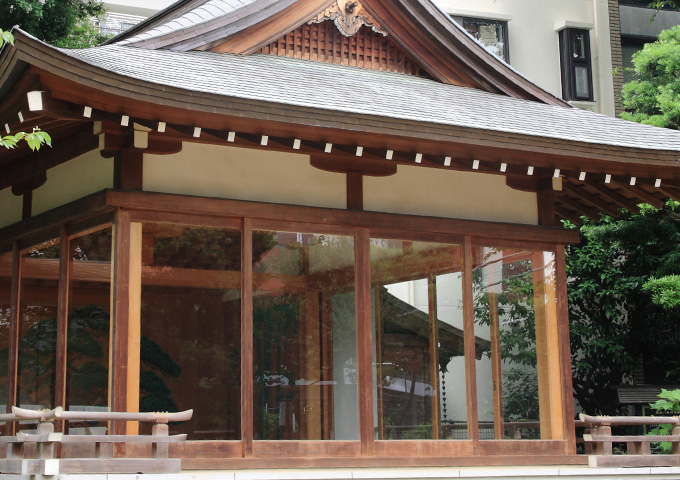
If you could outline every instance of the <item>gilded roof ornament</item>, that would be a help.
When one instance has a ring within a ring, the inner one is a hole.
[[[350,37],[357,33],[361,26],[365,25],[380,34],[387,36],[387,32],[383,30],[379,23],[370,15],[358,1],[352,0],[337,0],[331,6],[311,20],[310,19],[309,24],[316,23],[320,23],[327,20],[333,20],[340,32],[344,35]]]

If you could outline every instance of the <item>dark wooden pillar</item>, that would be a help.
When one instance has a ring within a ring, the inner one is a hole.
[[[143,182],[143,151],[139,150],[123,149],[114,155],[114,188],[126,190],[142,190]]]
[[[347,189],[347,210],[363,210],[363,176],[361,172],[350,171],[346,173]]]
[[[18,366],[18,346],[20,325],[21,289],[21,282],[23,263],[19,242],[15,241],[13,245],[12,260],[11,295],[10,309],[11,313],[9,334],[8,382],[7,412],[11,413],[11,406],[17,404]],[[15,422],[8,422],[6,432],[9,435],[13,435],[16,430],[16,426]]]

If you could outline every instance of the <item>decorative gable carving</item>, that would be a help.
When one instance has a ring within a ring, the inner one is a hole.
[[[341,33],[348,37],[352,36],[357,33],[362,25],[367,26],[377,33],[387,37],[387,33],[373,17],[368,13],[358,1],[348,0],[335,0],[337,1],[309,22],[309,24],[320,23],[332,19]]]

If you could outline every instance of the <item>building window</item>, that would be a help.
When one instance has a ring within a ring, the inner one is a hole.
[[[508,45],[507,22],[503,21],[485,19],[468,17],[454,16],[452,18],[477,40],[484,45],[487,50],[497,57],[509,64],[509,50]]]
[[[589,30],[565,28],[559,32],[561,66],[562,76],[562,95],[565,100],[578,100],[593,101],[593,89],[591,59],[589,36]]]

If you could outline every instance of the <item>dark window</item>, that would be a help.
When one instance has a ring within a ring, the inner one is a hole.
[[[589,32],[588,30],[567,28],[559,32],[561,65],[562,75],[562,95],[565,100],[580,100],[593,101],[593,89]]]
[[[484,45],[486,49],[499,58],[509,63],[509,55],[507,27],[507,22],[494,20],[467,17],[453,16],[452,18],[477,40]]]

